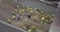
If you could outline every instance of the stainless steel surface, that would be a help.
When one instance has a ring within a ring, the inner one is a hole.
[[[36,1],[44,3],[50,6],[58,7],[57,6],[57,5],[59,1],[53,1],[41,0],[34,0]]]
[[[60,32],[60,14],[55,16],[57,17],[55,18],[53,23],[52,24],[49,32]]]
[[[60,1],[59,3],[56,15],[53,23],[52,24],[49,32],[60,32]]]
[[[2,23],[4,22],[0,20],[0,32],[24,32],[24,31],[16,29],[17,28],[11,27],[11,24],[10,26],[5,23]]]
[[[50,6],[41,2],[36,1],[32,0],[17,0],[17,3],[21,5],[33,7],[31,8],[37,8],[42,9],[50,13],[51,13],[55,14],[57,9],[56,7]],[[15,2],[16,2],[16,1],[15,0]]]

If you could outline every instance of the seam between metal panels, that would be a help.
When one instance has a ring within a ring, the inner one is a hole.
[[[0,22],[6,25],[16,29],[19,30],[23,31],[24,32],[28,32],[18,27],[12,25],[0,20]]]

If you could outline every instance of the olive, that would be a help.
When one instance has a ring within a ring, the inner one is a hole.
[[[31,15],[27,15],[28,18],[31,18]]]
[[[40,11],[38,8],[37,11]]]
[[[7,23],[11,24],[10,20],[11,21],[9,18]]]
[[[7,22],[10,24],[11,24],[11,22]]]
[[[21,20],[19,19],[21,18],[17,18],[17,21]]]
[[[14,12],[12,15],[16,15]]]

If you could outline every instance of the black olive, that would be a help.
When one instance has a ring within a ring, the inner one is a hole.
[[[21,20],[19,19],[21,18],[17,18],[17,21]]]
[[[17,15],[13,13],[12,15]]]
[[[37,11],[40,11],[38,8]]]
[[[29,27],[29,26],[26,26],[28,31]]]
[[[31,15],[27,15],[28,18],[31,18]]]

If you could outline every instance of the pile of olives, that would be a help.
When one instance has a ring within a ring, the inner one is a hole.
[[[37,9],[35,10],[39,13],[38,17],[38,21],[42,24],[51,24],[53,21],[54,15],[41,10]],[[22,8],[18,8],[21,6],[17,5],[17,10],[16,8],[14,12],[12,12],[12,17],[10,17],[14,20],[20,20],[20,16],[24,13],[30,12],[28,13],[34,13],[32,12],[33,8],[26,6],[27,7],[23,6]],[[29,28],[24,26],[23,28],[26,29],[28,29],[28,32],[32,32],[35,31],[36,27],[34,26],[30,27],[32,28],[30,30]],[[31,15],[26,16],[29,18],[31,18]],[[8,20],[9,22],[7,23],[10,23],[10,20]]]

